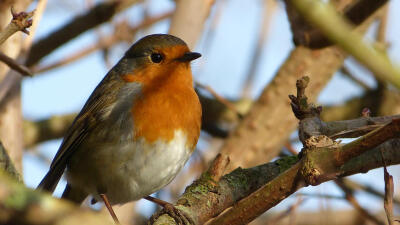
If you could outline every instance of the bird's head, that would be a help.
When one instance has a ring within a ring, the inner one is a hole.
[[[166,34],[152,34],[144,37],[135,43],[125,54],[121,61],[122,63],[132,65],[130,71],[122,75],[123,80],[127,82],[138,82],[144,84],[153,83],[157,80],[163,80],[167,79],[171,76],[182,76],[180,80],[185,81],[192,82],[190,63],[191,61],[200,57],[200,53],[191,52],[184,41],[174,36]]]

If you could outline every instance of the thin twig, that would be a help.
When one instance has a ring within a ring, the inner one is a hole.
[[[0,61],[4,62],[7,65],[12,69],[20,73],[21,75],[26,76],[33,76],[33,74],[30,70],[30,69],[23,65],[18,63],[17,61],[0,52]]]
[[[304,204],[305,200],[299,196],[296,202],[285,210],[285,211],[281,213],[275,217],[269,220],[267,224],[269,225],[278,224],[278,222],[285,218],[285,217],[289,216],[295,212],[299,205],[300,206],[303,202]]]
[[[345,197],[350,204],[364,217],[378,225],[383,225],[386,224],[370,213],[365,209],[361,206],[354,196],[353,191],[352,189],[348,187],[339,179],[334,181],[341,190],[345,193]]]
[[[243,118],[243,117],[242,113],[239,112],[235,105],[230,102],[213,90],[210,86],[199,83],[200,82],[195,81],[195,85],[207,91],[219,101],[223,104],[228,108],[234,112],[236,113],[239,118]]]
[[[37,63],[44,57],[49,54],[62,45],[85,32],[99,25],[108,21],[116,14],[127,8],[132,5],[138,2],[138,0],[125,0],[123,1],[109,1],[101,2],[91,9],[84,14],[76,17],[68,23],[58,29],[54,30],[52,33],[35,43],[34,44],[27,59],[26,65],[30,67]]]
[[[49,65],[39,66],[33,69],[35,73],[42,73],[49,70],[62,66],[66,65],[86,56],[100,49],[106,49],[119,42],[124,40],[127,41],[133,38],[137,31],[144,28],[149,26],[155,23],[170,17],[173,13],[173,11],[169,11],[160,15],[149,18],[136,25],[128,27],[126,23],[120,23],[114,26],[115,32],[112,34],[105,37],[100,38],[98,42],[82,50],[65,57],[64,57],[59,61],[53,63]]]
[[[370,87],[364,82],[353,75],[345,65],[343,65],[341,69],[342,74],[344,75],[352,81],[361,87],[366,91],[370,91],[371,89],[371,87]]]
[[[295,195],[300,196],[301,196],[317,198],[331,199],[336,200],[344,200],[346,199],[342,196],[333,195],[329,194],[312,193],[299,193]]]
[[[387,26],[388,18],[388,12],[389,8],[388,5],[385,5],[383,10],[384,10],[380,19],[380,21],[377,32],[377,36],[376,38],[378,42],[379,43],[385,47],[387,46],[386,37]]]
[[[261,64],[261,57],[265,44],[267,40],[272,22],[276,12],[277,12],[277,4],[276,0],[265,0],[260,4],[263,4],[262,22],[259,28],[259,32],[258,39],[254,47],[253,53],[246,76],[246,80],[245,80],[242,92],[242,97],[250,97],[252,87],[255,76],[258,69]]]
[[[284,146],[286,147],[284,148],[288,148],[287,149],[291,154],[295,155],[299,154],[298,153],[294,148],[290,142],[289,140],[288,142],[286,142]]]
[[[211,177],[214,181],[218,182],[224,173],[230,160],[228,156],[223,156],[220,152],[215,158],[210,167],[208,170],[208,172]]]
[[[360,190],[372,195],[376,197],[384,199],[385,197],[384,193],[382,193],[374,188],[374,187],[361,184],[349,179],[343,178],[342,180],[347,186],[352,188],[354,190]],[[395,198],[393,200],[395,204],[396,204],[400,205],[400,200]]]
[[[29,31],[26,29],[29,28],[32,24],[32,19],[31,19],[34,14],[34,11],[28,12],[30,13],[22,12],[16,13],[13,7],[11,7],[12,20],[11,21],[0,33],[0,45],[1,45],[11,36],[15,33],[19,31],[21,31],[29,35]]]

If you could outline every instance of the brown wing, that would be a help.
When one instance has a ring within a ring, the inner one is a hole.
[[[66,167],[68,161],[70,157],[79,147],[91,131],[96,127],[98,123],[101,123],[102,118],[102,114],[104,114],[104,109],[115,101],[116,99],[119,88],[123,85],[122,81],[115,74],[109,73],[96,88],[71,126],[68,131],[58,151],[51,164],[49,171],[38,186],[37,189],[45,190],[53,192],[61,177]]]

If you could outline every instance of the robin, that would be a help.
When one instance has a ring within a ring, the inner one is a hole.
[[[201,107],[198,97],[193,88],[192,76],[190,62],[200,57],[199,53],[191,52],[184,41],[174,36],[165,34],[152,34],[141,39],[131,46],[122,58],[107,74],[93,92],[67,132],[58,151],[53,160],[48,172],[39,185],[38,189],[53,192],[62,175],[66,169],[67,184],[62,197],[80,204],[89,194],[97,201],[103,201],[108,205],[120,204],[144,198],[160,203],[148,195],[159,190],[171,182],[187,161],[194,150],[200,134],[201,118]]]

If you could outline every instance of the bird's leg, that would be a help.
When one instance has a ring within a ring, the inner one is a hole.
[[[173,218],[177,224],[182,225],[190,224],[194,224],[194,223],[191,218],[186,215],[185,214],[170,203],[150,196],[147,196],[143,198],[154,203],[162,207],[164,211],[161,211],[151,217],[150,222],[151,220],[151,224],[155,222],[155,220],[165,212]]]
[[[120,224],[120,223],[110,203],[106,195],[104,194],[99,194],[103,201],[105,205],[113,219],[116,224]]]
[[[174,206],[171,203],[164,201],[160,199],[155,198],[151,196],[147,196],[143,198],[154,203],[164,208],[170,206]]]

